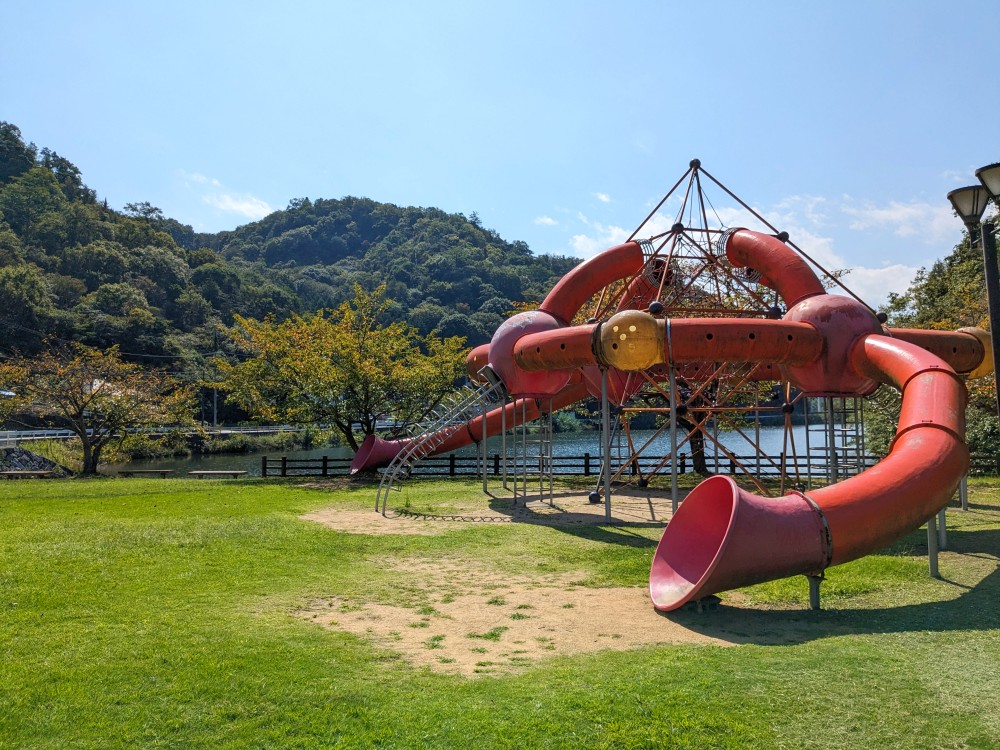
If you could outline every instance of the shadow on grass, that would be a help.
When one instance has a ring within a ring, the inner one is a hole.
[[[942,582],[958,595],[945,600],[886,607],[848,609],[830,606],[820,610],[798,609],[756,609],[721,605],[703,612],[688,610],[660,614],[696,632],[728,642],[763,645],[799,644],[828,637],[846,635],[913,632],[955,632],[1000,629],[1000,609],[995,605],[1000,597],[1000,569],[997,565],[997,555],[1000,550],[1000,530],[949,531],[949,553],[992,566],[993,571],[971,585],[942,578]],[[962,565],[962,559],[952,561],[951,565]]]

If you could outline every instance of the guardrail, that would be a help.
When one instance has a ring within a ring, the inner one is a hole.
[[[12,447],[21,442],[32,442],[42,440],[62,440],[74,438],[76,434],[69,430],[46,430],[41,430],[5,431],[0,431],[0,447]]]
[[[32,442],[44,440],[67,440],[76,437],[75,433],[69,430],[38,429],[40,430],[16,430],[0,431],[0,448],[15,446],[22,442]],[[227,435],[231,434],[264,435],[277,434],[287,432],[302,432],[306,429],[287,426],[237,426],[230,427],[204,428],[203,433],[211,435]],[[127,432],[146,434],[153,436],[163,435],[165,431],[157,428],[134,428]],[[196,433],[185,430],[185,434],[191,435]]]

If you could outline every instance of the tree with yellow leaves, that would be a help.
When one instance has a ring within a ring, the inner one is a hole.
[[[281,322],[269,317],[262,321],[238,317],[228,335],[249,358],[235,364],[220,361],[221,387],[229,392],[227,398],[259,419],[300,424],[331,424],[355,451],[358,446],[355,430],[366,436],[374,433],[377,421],[393,420],[402,425],[418,421],[449,392],[464,373],[464,339],[458,337],[420,336],[416,329],[402,322],[382,322],[392,302],[385,297],[384,285],[370,292],[355,285],[354,298],[333,311],[322,311],[310,316],[295,315]]]
[[[52,426],[71,430],[79,438],[82,448],[82,474],[96,474],[103,449],[110,443],[123,438],[130,428],[193,425],[192,390],[167,374],[121,360],[117,346],[104,351],[75,343],[50,343],[40,354],[29,358],[15,358],[0,364],[0,386],[13,395],[4,399],[3,411],[8,414],[31,414]]]

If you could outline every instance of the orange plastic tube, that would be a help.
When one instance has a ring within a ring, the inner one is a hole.
[[[490,344],[486,343],[478,346],[472,349],[467,356],[466,361],[466,371],[471,381],[479,383],[483,382],[478,372],[489,362],[489,354]]]
[[[775,237],[746,229],[738,229],[731,234],[726,243],[726,255],[732,264],[742,267],[750,267],[762,274],[761,282],[776,290],[789,308],[811,296],[825,293],[822,283],[804,259]]]
[[[855,367],[874,379],[894,385],[902,390],[902,406],[895,439],[888,455],[874,467],[850,479],[818,490],[811,495],[825,514],[833,540],[833,564],[849,561],[879,549],[918,527],[947,503],[968,469],[969,451],[964,441],[965,425],[966,389],[960,378],[939,358],[916,345],[872,334],[856,344],[851,356]]]
[[[386,440],[370,434],[363,442],[352,461],[350,471],[352,475],[364,470],[386,465],[399,453],[419,438],[405,438],[397,440]],[[487,436],[498,435],[503,424],[510,428],[521,424],[523,418],[529,421],[539,418],[541,411],[536,399],[520,399],[505,406],[491,410],[485,415]],[[425,455],[434,455],[449,452],[481,440],[483,435],[483,415],[458,425],[443,429],[444,441]],[[588,396],[586,385],[577,377],[551,400],[551,411],[557,411]]]
[[[704,362],[750,362],[803,364],[815,360],[823,350],[823,338],[815,328],[807,323],[760,319],[750,320],[712,318],[671,320],[669,342],[666,333],[667,322],[635,310],[614,316],[599,326],[591,324],[525,335],[518,341],[514,351],[515,362],[522,368],[529,371],[571,368],[597,364],[626,371],[639,370],[671,360],[675,363]],[[624,356],[619,356],[617,335],[614,327],[620,319],[632,324],[638,320],[657,327],[656,351],[642,361],[645,366],[637,367],[630,364]]]
[[[638,242],[629,242],[621,245],[606,249],[575,267],[559,280],[539,307],[540,310],[555,317],[563,325],[568,325],[587,300],[614,280],[621,279],[636,274],[643,267],[643,254]]]
[[[941,358],[959,373],[965,374],[976,370],[984,360],[985,350],[981,341],[971,334],[960,331],[925,330],[902,328],[890,328],[886,331],[894,338],[917,345]]]
[[[726,361],[739,362],[770,362],[802,364],[814,361],[823,350],[823,338],[811,324],[764,319],[756,320],[713,319],[681,319],[671,321],[669,352],[665,351],[665,357],[671,356],[674,362]]]

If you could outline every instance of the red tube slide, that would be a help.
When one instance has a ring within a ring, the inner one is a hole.
[[[780,498],[763,498],[742,490],[729,477],[711,477],[691,492],[667,527],[655,553],[650,576],[650,595],[657,610],[673,610],[692,600],[732,588],[798,574],[818,574],[827,566],[846,562],[875,551],[919,526],[947,503],[968,466],[968,450],[964,442],[965,387],[961,380],[942,360],[915,345],[878,335],[868,335],[857,341],[851,352],[851,365],[873,379],[899,387],[903,395],[903,410],[890,454],[876,466],[848,480],[806,494],[797,492]]]
[[[363,442],[352,461],[350,471],[352,475],[364,470],[386,465],[401,451],[423,436],[393,440],[386,440],[370,434]],[[537,399],[528,398],[518,400],[490,411],[485,415],[487,436],[498,435],[503,424],[509,429],[520,424],[525,420],[532,421],[538,418],[542,412]],[[461,424],[442,429],[444,441],[425,455],[434,455],[449,452],[481,440],[483,435],[483,415]],[[587,397],[586,385],[577,378],[551,399],[551,410],[556,411]]]

